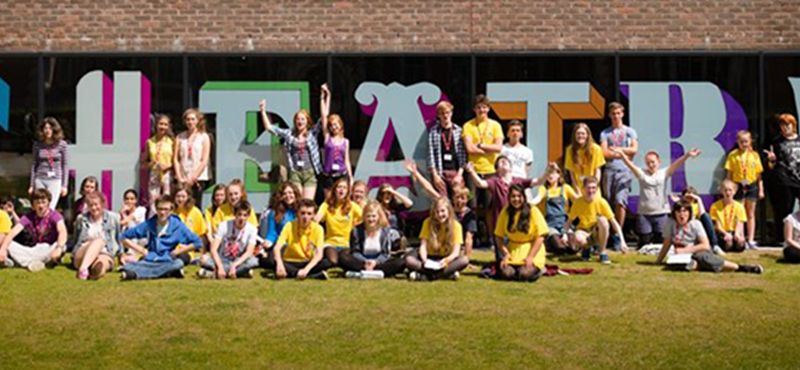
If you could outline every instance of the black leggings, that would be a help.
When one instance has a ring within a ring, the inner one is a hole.
[[[501,280],[519,281],[528,282],[533,282],[537,280],[542,275],[541,271],[538,267],[534,266],[530,268],[524,266],[506,265],[504,268],[500,268],[498,276]]]
[[[376,265],[375,270],[383,271],[385,277],[390,277],[402,272],[405,268],[405,264],[403,258],[391,257],[389,259]],[[339,254],[339,265],[346,271],[360,271],[364,270],[365,262],[358,259],[348,252],[343,252]]]
[[[784,261],[788,263],[800,263],[800,249],[794,247],[788,246],[783,249],[784,259]]]
[[[469,265],[469,259],[465,256],[460,256],[450,262],[446,268],[435,271],[425,269],[419,256],[419,250],[415,249],[408,252],[405,258],[405,264],[408,268],[410,270],[419,272],[428,276],[429,280],[435,280],[448,278],[457,272],[462,270]],[[428,258],[438,259],[430,256]]]

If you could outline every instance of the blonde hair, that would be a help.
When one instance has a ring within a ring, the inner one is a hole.
[[[726,187],[730,187],[735,191],[737,191],[738,187],[738,186],[735,182],[731,180],[726,178],[720,182],[718,189],[721,193]]]
[[[428,242],[429,250],[443,250],[449,252],[455,247],[454,243],[455,237],[455,212],[447,197],[439,197],[436,200],[430,210],[429,221],[429,235]],[[449,216],[443,225],[436,216],[437,210],[442,207],[446,207]],[[440,230],[444,225],[444,244],[439,246]]]
[[[207,131],[205,115],[197,108],[190,108],[185,110],[182,116],[182,120],[185,122],[186,118],[190,115],[194,115],[198,120],[197,124],[197,128],[198,132],[206,133]]]
[[[340,129],[338,133],[335,135],[338,137],[344,137],[344,123],[341,117],[337,114],[330,114],[327,119],[328,125],[327,129],[328,129],[330,133],[330,127],[334,122],[338,122],[339,124]]]
[[[373,212],[377,213],[378,217],[378,227],[387,227],[389,224],[385,213],[381,204],[374,200],[369,200],[363,209],[362,219],[366,219],[366,214]]]
[[[437,112],[437,114],[440,114],[444,112],[452,112],[454,108],[454,107],[450,102],[446,101],[441,101],[441,102],[437,104],[436,108]]]

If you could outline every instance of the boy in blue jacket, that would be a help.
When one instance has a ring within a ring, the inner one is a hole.
[[[178,216],[173,215],[174,204],[172,198],[168,195],[164,195],[156,200],[156,207],[157,215],[137,226],[124,232],[121,239],[124,245],[144,256],[143,260],[126,264],[121,268],[121,280],[152,279],[168,277],[183,277],[183,269],[184,263],[177,256],[190,251],[203,245],[201,239],[184,225]],[[147,248],[137,245],[136,240],[148,239]]]

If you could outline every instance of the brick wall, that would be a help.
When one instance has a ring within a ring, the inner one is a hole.
[[[178,0],[2,0],[0,4],[0,51],[242,51],[325,52],[329,51],[444,52],[539,50],[672,50],[725,50],[790,49],[800,47],[800,0],[715,1],[625,0],[494,0],[355,0],[351,1],[293,0],[198,1]]]

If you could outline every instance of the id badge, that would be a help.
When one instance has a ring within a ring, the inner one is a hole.
[[[48,171],[47,170],[46,175],[48,178],[52,178],[56,177],[56,175],[55,171]]]
[[[746,186],[750,185],[749,179],[748,181],[746,178],[744,180],[743,178],[742,185]]]
[[[332,163],[332,171],[336,172],[340,171],[340,167],[339,164],[334,163],[333,165]]]
[[[297,161],[296,164],[299,167],[305,167],[304,165],[304,161]]]
[[[448,153],[446,153],[445,155],[444,153],[443,159],[444,157],[444,161],[452,161],[453,159],[453,158],[452,154]]]

